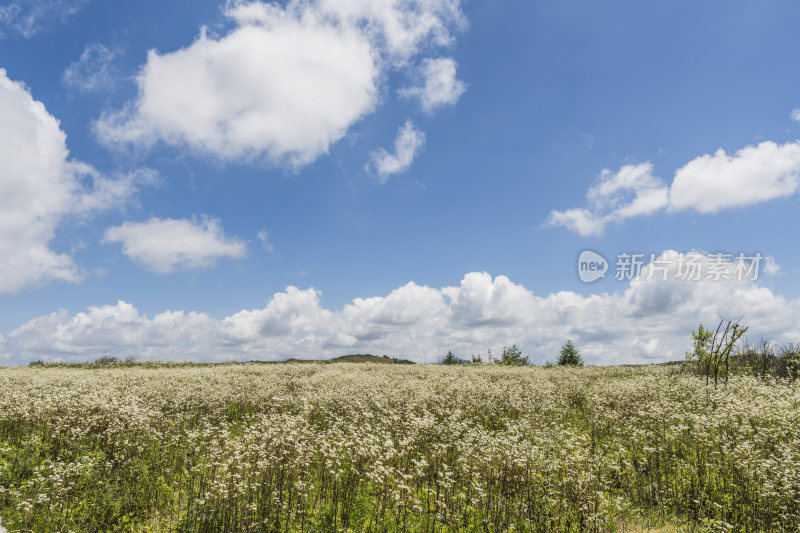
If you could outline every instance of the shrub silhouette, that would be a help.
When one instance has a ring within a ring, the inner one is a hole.
[[[441,364],[446,365],[451,365],[462,364],[466,363],[466,361],[455,356],[455,355],[452,351],[448,351],[448,353],[444,357],[441,362]]]

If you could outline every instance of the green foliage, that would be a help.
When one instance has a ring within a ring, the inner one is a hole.
[[[764,337],[756,347],[746,344],[731,356],[730,367],[731,373],[757,376],[763,378],[773,378],[788,379],[793,381],[800,377],[800,345],[790,343],[786,345],[780,346]]]
[[[529,357],[523,355],[522,351],[515,344],[510,347],[504,347],[499,364],[509,366],[525,366],[529,365]]]
[[[387,359],[390,361],[394,364],[409,364],[413,365],[416,364],[415,362],[407,359],[397,358],[393,357],[389,357],[389,356],[384,354],[382,358]],[[364,362],[370,362],[368,361],[361,361]]]
[[[457,357],[452,351],[448,351],[441,361],[441,365],[452,365],[465,364],[466,361]]]
[[[721,377],[727,382],[728,378],[731,373],[731,359],[737,344],[748,328],[729,321],[721,320],[715,331],[705,329],[700,325],[697,332],[692,331],[693,345],[693,351],[686,353],[687,360],[694,364],[697,372],[706,377],[706,385],[713,377],[715,389]]]
[[[693,347],[693,351],[685,353],[687,360],[697,363],[698,367],[702,369],[705,369],[710,359],[711,349],[711,340],[714,334],[713,331],[705,329],[701,323],[697,331],[698,332],[692,331]]]
[[[581,354],[576,348],[570,338],[568,339],[562,347],[560,353],[558,360],[558,365],[565,366],[582,366],[584,365]]]
[[[796,346],[791,346],[784,352],[787,370],[787,376],[792,380],[796,380],[800,375],[800,349]]]

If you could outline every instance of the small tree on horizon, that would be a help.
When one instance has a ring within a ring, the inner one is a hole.
[[[512,347],[504,347],[499,363],[502,365],[511,366],[525,366],[529,365],[529,357],[523,355],[522,351],[515,345],[510,346]]]
[[[441,364],[446,365],[462,364],[466,362],[465,361],[457,357],[452,351],[448,351],[448,353],[444,357],[441,362]]]
[[[568,339],[562,347],[558,361],[558,365],[565,366],[583,366],[583,360],[581,355],[570,339]]]

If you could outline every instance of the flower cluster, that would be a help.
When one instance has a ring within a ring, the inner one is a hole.
[[[0,368],[0,520],[6,527],[42,531],[356,531],[591,531],[690,523],[728,531],[798,530],[800,518],[800,386],[735,376],[725,388],[707,389],[700,378],[665,368],[556,368],[405,366],[346,363],[82,368]]]

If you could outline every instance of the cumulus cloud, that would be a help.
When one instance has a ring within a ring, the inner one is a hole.
[[[451,31],[463,22],[458,0],[429,0],[421,3],[398,0],[353,1],[315,0],[293,0],[284,6],[259,2],[228,2],[226,14],[236,26],[222,37],[209,36],[204,29],[192,45],[170,53],[151,51],[138,77],[139,97],[124,109],[101,117],[94,126],[99,137],[105,143],[127,143],[147,147],[158,141],[189,148],[227,160],[263,160],[298,168],[326,153],[331,145],[343,137],[354,123],[376,108],[379,83],[387,69],[401,68],[426,45],[448,45],[452,40]]]
[[[398,131],[394,146],[394,153],[390,153],[382,148],[370,153],[370,162],[367,167],[376,173],[381,184],[385,183],[391,175],[406,172],[424,145],[425,141],[425,134],[416,128],[411,121],[407,120],[405,124]]]
[[[452,321],[464,327],[509,326],[519,321],[518,313],[525,308],[529,308],[531,303],[535,301],[532,293],[523,287],[514,283],[505,276],[497,276],[493,281],[488,273],[468,273],[462,280],[460,286],[446,288],[442,291],[450,300],[450,310],[452,314]]]
[[[792,142],[781,145],[767,141],[746,147],[729,156],[722,148],[712,155],[708,154],[696,158],[677,171],[670,189],[670,210],[677,211],[691,208],[702,213],[714,213],[726,208],[739,207],[795,194],[800,184],[800,142]]]
[[[117,76],[116,70],[113,64],[114,59],[121,54],[121,50],[117,48],[109,48],[101,44],[92,44],[86,46],[79,59],[71,63],[62,74],[62,82],[69,88],[82,94],[86,94],[109,89],[114,86]]]
[[[62,22],[72,15],[78,12],[89,0],[17,0],[0,7],[0,38],[9,33],[26,38],[32,37],[55,22]]]
[[[420,75],[423,81],[422,85],[399,90],[401,95],[418,99],[423,110],[429,113],[442,106],[455,104],[466,89],[465,84],[456,78],[456,62],[451,58],[425,59],[420,70]]]
[[[790,116],[793,121],[795,121],[800,122],[800,108],[796,108],[791,112]]]
[[[668,187],[652,174],[652,165],[648,162],[640,164],[624,166],[616,173],[606,169],[602,171],[596,184],[589,189],[586,195],[589,207],[572,209],[564,211],[552,211],[547,222],[551,225],[563,226],[583,236],[602,235],[607,224],[614,222],[620,222],[628,218],[650,214],[665,207],[668,202]]]
[[[211,267],[221,258],[227,257],[234,258],[243,257],[246,253],[246,244],[237,239],[226,237],[219,220],[205,216],[198,220],[174,219],[160,219],[154,217],[145,222],[126,222],[119,226],[110,228],[105,232],[104,243],[122,243],[123,253],[136,262],[142,265],[148,270],[162,274],[188,269],[203,269]]]
[[[547,223],[551,225],[563,226],[584,236],[601,235],[609,222],[618,222],[632,217],[652,214],[665,209],[669,212],[688,210],[709,214],[726,209],[741,207],[795,194],[800,186],[800,140],[780,145],[770,141],[744,147],[730,156],[721,148],[713,154],[699,156],[677,170],[669,188],[652,174],[652,166],[649,162],[637,165],[626,165],[616,174],[607,169],[601,173],[598,184],[589,189],[587,195],[588,207],[551,211]]]
[[[82,274],[69,255],[52,250],[49,245],[59,224],[65,217],[79,215],[87,216],[93,212],[119,205],[132,196],[141,185],[152,182],[156,174],[150,171],[140,171],[112,178],[102,175],[89,165],[69,159],[65,133],[60,129],[59,122],[47,111],[42,103],[33,99],[28,89],[21,83],[10,80],[5,70],[0,69],[0,157],[0,258],[0,294],[14,293],[25,287],[53,280],[76,282],[82,278]]]
[[[566,337],[575,340],[589,362],[605,364],[653,362],[682,359],[691,344],[689,334],[702,320],[707,326],[722,316],[744,319],[754,336],[767,335],[778,340],[800,339],[800,299],[788,300],[753,280],[713,280],[685,281],[674,278],[680,264],[689,262],[690,256],[667,251],[650,263],[620,291],[586,296],[566,291],[538,296],[507,277],[475,272],[466,274],[457,286],[435,288],[409,283],[384,296],[356,299],[337,311],[323,307],[318,290],[292,287],[274,295],[262,309],[244,310],[219,320],[201,312],[167,311],[148,318],[128,302],[90,308],[72,316],[62,310],[30,321],[0,339],[0,354],[5,353],[9,363],[23,363],[33,359],[89,360],[105,353],[149,359],[235,360],[331,357],[348,353],[392,354],[424,362],[436,361],[450,349],[464,358],[476,353],[485,356],[487,348],[495,354],[515,342],[537,362],[553,361]],[[694,261],[721,264],[712,255],[694,254]],[[729,259],[722,267],[735,270],[737,262]],[[670,271],[666,281],[661,275],[662,267]]]

